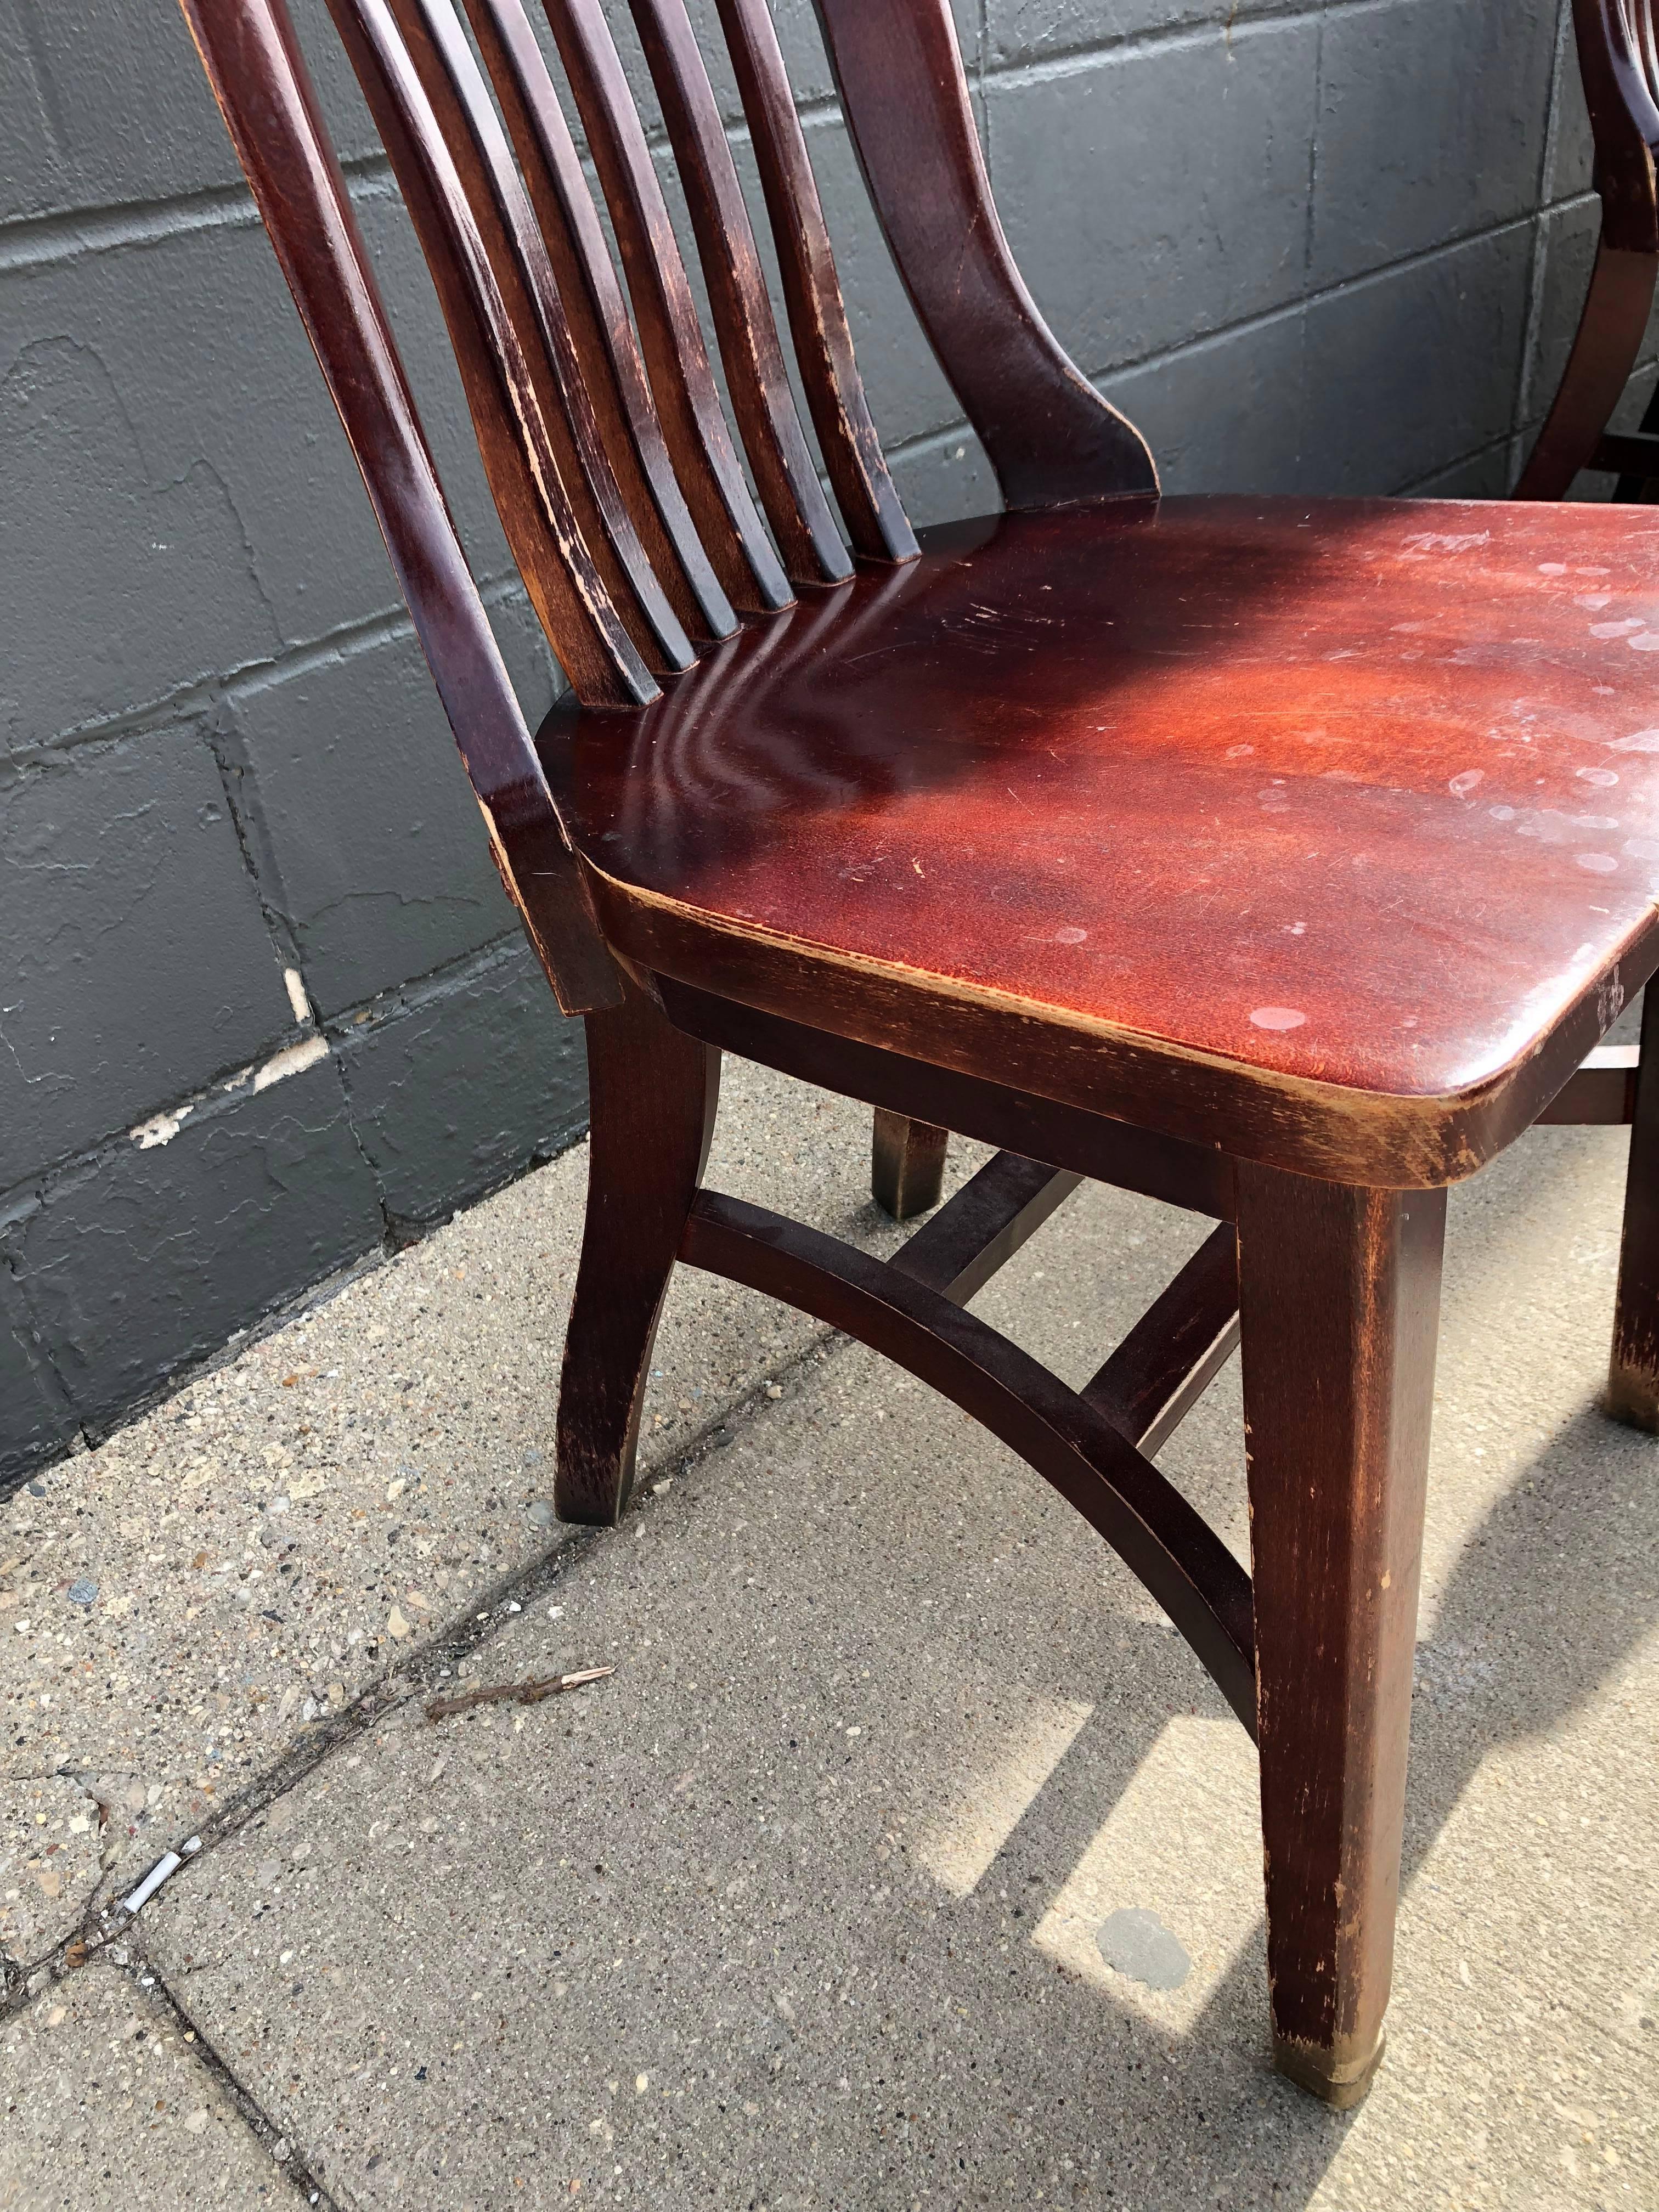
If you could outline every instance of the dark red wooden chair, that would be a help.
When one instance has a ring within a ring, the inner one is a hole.
[[[1594,144],[1593,185],[1601,202],[1601,229],[1585,304],[1561,384],[1513,495],[1529,500],[1563,499],[1580,471],[1618,475],[1621,499],[1637,500],[1659,475],[1659,392],[1638,434],[1610,434],[1607,428],[1636,365],[1650,314],[1659,272],[1659,197],[1656,196],[1655,157],[1659,152],[1659,54],[1651,0],[1573,0],[1576,43]]]
[[[874,204],[921,320],[997,471],[1007,514],[912,536],[866,408],[812,175],[764,0],[718,0],[763,185],[799,371],[839,522],[795,407],[753,234],[683,0],[633,0],[690,206],[747,474],[723,412],[650,155],[596,0],[552,0],[551,23],[613,224],[632,319],[521,0],[466,0],[495,99],[447,0],[332,0],[437,281],[502,521],[577,698],[529,738],[467,574],[280,0],[184,0],[195,35],[363,471],[510,888],[564,1009],[587,1016],[593,1111],[589,1215],[562,1372],[557,1501],[568,1519],[610,1523],[628,1502],[652,1331],[677,1259],[775,1295],[878,1348],[980,1419],[1082,1511],[1166,1608],[1260,1746],[1274,2049],[1283,2070],[1334,2104],[1357,2101],[1379,2060],[1395,1912],[1445,1192],[1540,1117],[1606,1109],[1578,1062],[1659,960],[1658,557],[1630,508],[1161,497],[1146,445],[1064,358],[1020,283],[992,205],[946,0],[819,0],[824,32]],[[881,1109],[897,1179],[922,1184],[945,1128],[1004,1148],[887,1263],[702,1185],[723,1050],[782,1068]],[[1219,1224],[1141,1323],[1076,1393],[965,1310],[977,1289],[1085,1176],[1174,1202]],[[1242,1337],[1254,1579],[1153,1466],[1152,1454]],[[1659,1088],[1638,1097],[1612,1386],[1615,1409],[1649,1426],[1659,1413]]]

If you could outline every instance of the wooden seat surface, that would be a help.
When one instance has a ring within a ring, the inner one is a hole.
[[[922,560],[815,596],[719,648],[643,712],[556,709],[542,732],[544,758],[586,861],[609,880],[607,908],[648,895],[740,933],[1015,1004],[1025,1013],[1160,1042],[1281,1076],[1413,1098],[1452,1098],[1514,1066],[1649,935],[1659,872],[1659,530],[1632,530],[1629,511],[1427,502],[1170,498],[990,520],[926,532]]]

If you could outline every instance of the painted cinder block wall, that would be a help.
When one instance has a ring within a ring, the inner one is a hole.
[[[113,1425],[173,1377],[331,1273],[422,1227],[574,1139],[586,1116],[579,1027],[560,1018],[514,927],[353,465],[181,25],[167,0],[0,0],[0,1486]],[[1595,236],[1583,110],[1557,0],[1351,0],[1289,12],[1274,0],[960,0],[959,23],[996,191],[1021,265],[1063,343],[1149,434],[1170,488],[1501,494],[1559,369]],[[781,0],[779,20],[834,229],[871,398],[918,521],[994,504],[985,467],[911,321],[858,181],[807,0]],[[317,0],[296,11],[464,533],[532,725],[559,685],[491,513],[432,295],[383,158]]]

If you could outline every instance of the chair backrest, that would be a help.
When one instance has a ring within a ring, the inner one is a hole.
[[[1574,0],[1574,33],[1595,149],[1594,181],[1602,208],[1601,232],[1583,312],[1560,384],[1515,493],[1518,498],[1547,500],[1564,497],[1580,470],[1609,465],[1597,451],[1613,410],[1622,397],[1646,331],[1659,271],[1659,192],[1656,189],[1655,154],[1659,149],[1659,37],[1656,36],[1655,0]]]
[[[716,0],[763,191],[799,374],[840,522],[833,511],[795,401],[749,211],[685,0],[630,0],[684,191],[746,471],[734,442],[647,136],[598,0],[546,0],[555,42],[611,220],[621,276],[523,0],[465,0],[477,53],[451,0],[329,0],[331,14],[373,112],[437,288],[491,486],[512,550],[552,646],[584,703],[640,706],[742,617],[787,606],[796,586],[832,586],[852,574],[850,556],[902,562],[917,550],[866,401],[812,169],[766,0]],[[819,0],[827,44],[876,209],[921,320],[1013,506],[1039,506],[1157,489],[1144,442],[1066,362],[1019,281],[993,206],[947,0]],[[480,621],[454,613],[458,553],[416,587],[441,529],[441,498],[283,0],[181,0],[186,16],[386,530],[426,549],[392,549],[447,703],[459,686],[439,665],[459,627],[478,659]]]

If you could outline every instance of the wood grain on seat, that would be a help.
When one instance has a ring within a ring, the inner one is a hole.
[[[1267,1074],[1417,1098],[1454,1098],[1511,1067],[1622,959],[1650,963],[1659,872],[1658,531],[1632,532],[1627,514],[1461,504],[1171,499],[933,530],[920,562],[733,641],[641,714],[555,716],[540,740],[580,851],[604,876],[752,934],[1016,1002],[1020,1011],[1218,1056]]]

